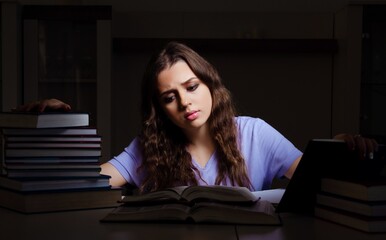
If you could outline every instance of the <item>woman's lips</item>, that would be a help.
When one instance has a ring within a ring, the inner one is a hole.
[[[187,113],[186,113],[184,117],[188,120],[192,121],[198,118],[198,111],[192,111]]]

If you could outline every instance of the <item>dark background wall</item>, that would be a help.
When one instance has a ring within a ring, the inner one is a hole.
[[[358,130],[355,119],[353,126],[345,129],[334,126],[334,116],[343,112],[359,112],[359,104],[336,104],[335,91],[337,56],[343,60],[341,46],[337,49],[329,44],[337,41],[336,28],[336,14],[347,6],[348,0],[295,0],[291,1],[217,0],[208,1],[202,0],[189,2],[176,0],[162,1],[151,0],[143,1],[75,1],[49,1],[27,0],[17,2],[21,5],[55,4],[60,5],[112,5],[111,35],[112,39],[111,90],[105,94],[111,94],[111,155],[117,155],[137,135],[140,117],[139,108],[139,87],[144,67],[152,52],[153,46],[147,42],[153,39],[157,44],[167,39],[191,42],[211,43],[212,48],[198,47],[194,49],[208,59],[219,71],[226,85],[232,92],[239,114],[259,117],[271,124],[302,150],[310,138],[328,138],[341,131]],[[358,82],[350,79],[347,84],[351,84],[357,88]],[[360,59],[361,55],[352,55],[351,59]],[[344,32],[347,25],[344,19],[342,26]],[[344,13],[341,18],[345,19],[348,14]],[[346,126],[347,122],[342,121],[341,126]],[[257,42],[260,47],[252,47]]]

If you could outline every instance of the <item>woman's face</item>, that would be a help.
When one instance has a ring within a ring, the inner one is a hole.
[[[209,88],[195,75],[187,64],[183,61],[179,61],[169,68],[164,70],[158,75],[157,84],[160,105],[166,114],[173,123],[182,129],[187,131],[192,130],[196,130],[205,126],[211,113],[212,105],[212,97]]]

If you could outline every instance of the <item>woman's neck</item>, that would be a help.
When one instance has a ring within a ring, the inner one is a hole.
[[[202,128],[197,131],[193,131],[189,134],[187,134],[187,137],[189,141],[189,143],[187,147],[188,152],[192,155],[192,157],[201,167],[205,167],[210,158],[215,150],[215,143],[212,137],[207,129]]]

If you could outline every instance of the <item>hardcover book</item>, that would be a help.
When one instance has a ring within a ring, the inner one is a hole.
[[[178,186],[180,187],[169,188],[140,195],[132,195],[126,196],[122,199],[122,203],[133,205],[136,204],[142,204],[160,202],[184,202],[188,203],[202,201],[209,201],[237,203],[247,204],[251,204],[258,201],[260,199],[253,194],[250,190],[244,187],[238,187],[220,186],[216,185],[214,186]]]
[[[66,148],[64,149],[73,148],[101,148],[101,144],[99,143],[78,142],[66,142],[62,143],[58,142],[15,142],[17,143],[7,141],[5,144],[5,148],[8,149],[13,149],[34,148]]]
[[[58,177],[98,177],[100,174],[101,168],[99,163],[75,163],[71,164],[57,163],[48,162],[46,163],[28,163],[30,164],[22,163],[10,163],[6,164],[4,168],[4,172],[7,177],[14,178],[20,178],[33,177],[37,178]]]
[[[3,155],[7,158],[8,157],[97,157],[101,156],[101,148],[83,148],[85,149],[79,148],[22,148],[16,149],[10,148],[6,148]]]
[[[96,128],[84,127],[80,127],[76,128],[23,128],[7,128],[1,129],[3,135],[6,136],[40,136],[50,137],[54,136],[58,137],[69,136],[93,136],[97,134],[97,130]]]
[[[22,191],[26,192],[31,191],[54,190],[73,189],[98,188],[103,188],[110,187],[109,180],[111,176],[100,175],[96,177],[66,177],[44,178],[12,178],[0,176],[0,187],[16,191]]]
[[[275,213],[275,209],[272,203],[261,199],[244,187],[216,186],[183,186],[165,189],[141,195],[134,195],[126,196],[121,200],[122,205],[115,209],[101,220],[103,222],[184,222],[209,223],[275,225],[280,225],[281,221],[279,215]]]
[[[86,136],[88,135],[78,136],[66,135],[62,134],[64,135],[50,136],[41,135],[37,136],[25,136],[21,135],[17,136],[12,135],[8,136],[6,134],[4,141],[10,143],[45,143],[49,142],[56,143],[101,143],[101,138],[100,136],[92,135]]]
[[[386,201],[366,201],[335,195],[324,193],[319,193],[317,196],[317,204],[323,206],[331,207],[333,209],[337,209],[358,214],[365,216],[372,216],[377,217],[382,216],[386,217]]]
[[[19,192],[0,187],[0,206],[24,213],[36,213],[70,210],[117,207],[119,205],[118,201],[121,199],[122,191],[120,188],[110,188],[110,187],[95,189],[69,190],[64,190],[28,192]]]
[[[89,117],[88,113],[62,112],[45,112],[41,113],[35,112],[0,112],[0,127],[11,128],[49,128],[70,127],[74,127],[89,126]]]
[[[371,217],[340,210],[330,208],[321,206],[316,206],[315,211],[315,216],[329,221],[350,227],[361,231],[374,233],[379,232],[386,232],[386,217]]]
[[[366,179],[368,180],[361,179],[345,180],[330,178],[322,178],[321,181],[321,191],[342,196],[348,197],[360,200],[367,201],[386,201],[386,178],[374,179]]]
[[[5,158],[4,160],[5,166],[8,164],[71,164],[75,163],[80,164],[99,164],[99,158],[100,157],[97,156],[93,157],[17,157]]]
[[[256,201],[251,205],[224,204],[224,203],[206,201],[198,202],[192,205],[173,203],[139,206],[131,206],[128,204],[123,205],[115,209],[101,220],[103,222],[183,222],[206,223],[239,224],[262,225],[280,225],[281,221],[273,206],[269,201]]]

